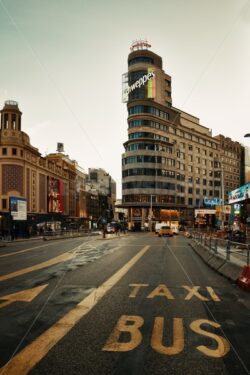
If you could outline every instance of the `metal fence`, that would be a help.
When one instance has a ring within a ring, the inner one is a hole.
[[[249,265],[250,255],[250,244],[244,244],[236,242],[229,240],[218,238],[210,234],[199,232],[194,231],[192,234],[192,238],[196,240],[197,242],[213,251],[215,254],[219,254],[223,256],[228,261],[232,261],[237,262],[237,259],[240,263],[242,261]]]

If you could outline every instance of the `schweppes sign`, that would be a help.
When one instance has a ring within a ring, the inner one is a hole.
[[[148,68],[148,73],[139,78],[139,79],[132,84],[128,85],[128,73],[123,74],[123,78],[122,97],[122,101],[126,103],[129,99],[129,94],[135,90],[147,84],[147,87],[146,98],[154,98],[155,94],[155,86],[154,81],[155,83],[154,77],[155,79],[155,73],[152,68]]]

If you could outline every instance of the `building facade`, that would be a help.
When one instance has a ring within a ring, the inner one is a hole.
[[[6,101],[4,107],[1,111],[0,138],[0,234],[9,234],[14,231],[14,236],[25,235],[36,231],[38,224],[49,222],[56,222],[65,227],[71,224],[76,227],[82,226],[89,228],[93,221],[97,221],[101,214],[99,199],[100,195],[108,194],[109,204],[112,204],[111,197],[111,182],[109,186],[110,191],[103,191],[97,187],[96,192],[88,188],[89,175],[74,161],[62,152],[53,153],[43,157],[36,147],[32,146],[28,135],[22,131],[22,114],[16,101]],[[20,202],[26,205],[27,215],[21,219],[14,215],[13,207]],[[106,209],[110,208],[108,204]]]
[[[170,222],[174,221],[180,224],[193,225],[195,208],[204,208],[204,198],[217,198],[226,203],[228,189],[239,183],[242,178],[241,162],[242,156],[242,145],[222,136],[213,137],[211,130],[200,124],[198,118],[174,107],[172,103],[172,91],[171,76],[165,73],[162,67],[162,60],[160,56],[146,49],[131,51],[128,57],[128,73],[123,75],[123,101],[127,103],[128,115],[128,139],[124,144],[125,151],[122,157],[122,207],[127,208],[129,225],[133,229],[140,229],[147,222],[166,221]],[[233,168],[233,181],[229,175],[228,164]],[[228,148],[233,150],[231,156],[227,156]],[[229,179],[233,186],[228,186]]]

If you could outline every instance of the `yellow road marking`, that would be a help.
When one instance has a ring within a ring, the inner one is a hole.
[[[195,332],[206,337],[208,337],[213,339],[218,343],[217,348],[212,349],[203,345],[197,346],[197,350],[210,357],[217,358],[223,357],[224,356],[228,353],[230,349],[230,345],[228,341],[223,337],[211,332],[205,331],[207,330],[202,329],[201,325],[204,324],[211,325],[212,327],[219,328],[222,326],[216,322],[210,321],[206,319],[200,319],[195,321],[194,321],[190,324],[190,328]]]
[[[5,257],[13,256],[14,255],[23,253],[28,252],[32,250],[45,247],[49,245],[54,245],[59,243],[61,241],[59,240],[58,240],[54,243],[49,243],[51,244],[45,243],[47,244],[37,246],[30,248],[25,249],[11,253],[7,253],[0,255],[0,258]]]
[[[90,311],[111,288],[121,279],[148,250],[151,246],[146,246],[126,264],[112,276],[80,302],[77,306],[70,311],[56,323],[20,352],[9,361],[0,371],[6,370],[8,375],[23,375],[28,373],[50,350],[53,346],[73,328],[76,323]]]
[[[71,259],[76,256],[75,255],[72,249],[71,251],[63,254],[59,256],[53,258],[47,261],[40,263],[36,265],[25,268],[2,276],[0,276],[0,282],[26,274],[32,272],[60,263]]]
[[[137,347],[141,343],[142,339],[142,334],[139,328],[143,325],[144,321],[143,317],[137,316],[131,316],[123,315],[119,320],[115,328],[111,334],[105,345],[102,349],[102,351],[119,351],[123,352],[130,351]],[[119,342],[119,339],[122,332],[126,332],[130,333],[131,338],[129,342]]]
[[[20,301],[25,302],[30,302],[48,286],[48,284],[46,284],[30,289],[24,290],[14,293],[0,297],[0,301],[1,300],[3,299],[5,302],[0,303],[0,308],[2,308],[13,303],[14,302]]]
[[[199,290],[200,286],[195,286],[191,287],[184,285],[183,284],[183,288],[184,288],[188,291],[189,291],[188,295],[185,298],[185,300],[189,300],[194,296],[195,296],[202,301],[209,301],[209,299],[205,297],[204,297],[198,292],[198,288]]]
[[[172,346],[165,346],[163,343],[164,321],[164,317],[156,317],[151,340],[151,345],[153,349],[157,352],[161,354],[168,355],[174,355],[178,354],[183,351],[184,347],[184,336],[183,319],[179,318],[173,318],[173,342]]]

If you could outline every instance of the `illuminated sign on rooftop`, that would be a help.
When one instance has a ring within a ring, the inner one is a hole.
[[[131,51],[146,49],[151,48],[151,46],[146,39],[144,40],[139,40],[133,41],[133,42],[130,48]]]

